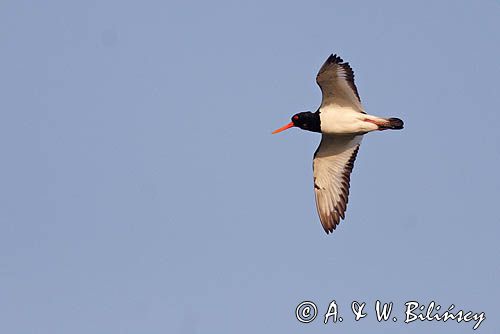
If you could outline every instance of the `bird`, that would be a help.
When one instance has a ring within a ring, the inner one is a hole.
[[[389,118],[384,118],[367,114],[361,102],[354,79],[354,73],[350,65],[337,55],[331,54],[321,67],[316,77],[316,82],[322,91],[322,100],[320,106],[315,112],[307,111],[297,113],[291,117],[291,122],[271,133],[275,134],[293,127],[322,134],[320,143],[313,156],[313,180],[316,206],[320,221],[326,234],[332,233],[339,224],[341,219],[344,220],[349,196],[350,178],[363,136],[371,131],[396,130],[403,129],[404,123],[401,119],[393,117]]]

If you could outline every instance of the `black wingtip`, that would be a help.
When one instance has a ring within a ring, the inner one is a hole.
[[[327,61],[328,63],[332,63],[339,64],[343,63],[343,59],[339,56],[335,54],[331,54],[328,58]]]

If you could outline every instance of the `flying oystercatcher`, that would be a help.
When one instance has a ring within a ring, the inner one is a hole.
[[[354,82],[354,74],[349,64],[336,55],[330,55],[317,74],[316,81],[322,92],[322,103],[316,112],[301,112],[292,116],[290,123],[274,131],[273,134],[283,131],[292,127],[297,127],[304,130],[322,133],[322,138],[319,146],[314,154],[313,169],[314,189],[317,209],[321,223],[326,233],[331,233],[345,216],[346,206],[348,201],[350,176],[358,150],[364,134],[375,130],[402,129],[404,124],[402,120],[397,118],[383,118],[367,114],[362,106],[357,89]]]

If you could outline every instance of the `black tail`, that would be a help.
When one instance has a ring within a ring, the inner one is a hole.
[[[387,129],[397,129],[395,130],[403,129],[404,127],[404,123],[401,119],[397,118],[391,118],[387,119],[388,122]]]

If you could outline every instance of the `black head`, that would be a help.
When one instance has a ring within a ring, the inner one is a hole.
[[[293,116],[292,117],[292,121],[293,125],[300,128],[304,130],[315,132],[321,132],[319,112],[317,112],[313,113],[308,111],[306,112],[302,112],[298,113]]]
[[[274,134],[281,132],[292,127],[298,127],[304,130],[316,132],[321,132],[320,120],[319,111],[314,113],[310,112],[302,112],[295,114],[292,118],[292,122],[272,132]]]

